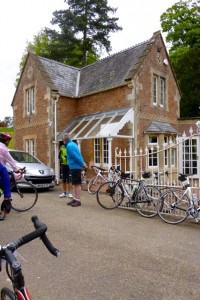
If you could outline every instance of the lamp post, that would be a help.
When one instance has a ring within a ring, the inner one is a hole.
[[[59,98],[59,94],[58,90],[52,89],[51,92],[51,97],[53,101],[54,105],[54,142],[53,140],[54,146],[54,161],[55,165],[54,165],[56,181],[56,184],[59,184],[59,176],[58,159],[58,153],[57,136],[57,103]]]

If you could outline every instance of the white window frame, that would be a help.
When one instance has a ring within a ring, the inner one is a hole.
[[[31,98],[30,100],[32,101],[30,101],[31,107],[31,112],[34,113],[35,111],[35,87],[34,86],[30,89],[31,95],[30,94]]]
[[[101,154],[100,156],[101,152],[101,145],[100,140],[99,138],[95,138],[94,143],[94,161],[95,165],[100,165],[101,157],[100,158]]]
[[[149,135],[148,140],[149,138],[148,147],[149,145],[148,154],[148,166],[152,168],[153,167],[158,167],[158,154],[157,150],[158,140],[158,136],[156,135]],[[153,156],[152,153],[152,151],[153,152]],[[152,150],[153,147],[153,151]]]
[[[27,152],[32,155],[35,156],[35,140],[33,139],[28,139],[26,140],[25,141],[25,146],[26,152]]]
[[[109,147],[108,140],[107,138],[103,138],[102,141],[102,151],[103,165],[108,165],[109,159]]]
[[[26,100],[26,114],[29,115],[32,113],[35,113],[35,87],[33,86],[31,87],[27,89],[26,89],[25,93],[26,97],[25,102]]]
[[[28,88],[26,91],[26,112],[28,116],[30,113],[30,91]]]
[[[165,97],[166,89],[166,82],[165,78],[161,77],[160,78],[160,106],[163,107],[164,107],[165,103],[165,101],[166,95]]]
[[[175,166],[176,150],[177,149],[173,148],[171,150],[171,165],[174,166]]]
[[[97,166],[99,165],[108,166],[109,160],[109,146],[108,139],[106,138],[98,138],[94,139],[94,162]]]
[[[157,149],[154,148],[153,151],[153,156],[151,152],[153,150],[149,149],[148,150],[148,166],[152,168],[153,167],[158,167],[158,154]]]
[[[158,74],[155,73],[151,76],[153,76],[152,87],[152,102],[154,106],[158,106],[158,105],[162,108],[164,108],[166,105],[166,78]]]
[[[157,105],[158,101],[158,76],[154,75],[153,76],[153,105]]]
[[[193,178],[198,178],[200,174],[200,161],[198,158],[200,154],[200,140],[196,137],[192,137],[191,139],[183,140],[183,143],[180,144],[180,156],[179,158],[182,171],[181,172],[185,174],[189,174],[189,175],[193,174]],[[186,142],[189,145],[185,145]],[[196,153],[194,150],[196,147]],[[194,173],[194,170],[196,170],[196,173]],[[195,143],[192,142],[195,141]],[[188,152],[187,150],[188,148]],[[196,167],[195,165],[196,163]]]
[[[153,135],[155,136],[151,135],[149,137],[149,145],[157,145],[158,143],[158,136]],[[150,141],[154,139],[155,139],[157,140],[155,141]]]
[[[167,166],[168,166],[168,149],[165,149],[164,152],[164,165]]]

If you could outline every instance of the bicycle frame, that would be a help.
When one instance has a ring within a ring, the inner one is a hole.
[[[31,296],[28,290],[25,286],[24,277],[22,273],[22,270],[20,262],[18,262],[14,254],[9,250],[5,250],[6,256],[7,257],[9,258],[9,262],[6,262],[6,270],[9,277],[12,283],[13,287],[13,289],[19,300],[32,300]],[[9,272],[8,267],[9,269],[8,264],[11,266],[11,275]]]

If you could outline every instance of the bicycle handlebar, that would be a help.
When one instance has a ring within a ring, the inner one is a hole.
[[[50,241],[49,240],[45,233],[47,229],[46,229],[44,233],[40,236],[42,241],[51,254],[53,254],[53,255],[58,257],[60,255],[60,251],[54,247]],[[32,216],[32,221],[34,224],[34,228],[35,226],[36,231],[44,226],[46,226],[45,224],[41,223],[37,216]]]
[[[91,169],[95,170],[93,169],[97,168],[95,169],[105,172],[106,172],[108,171],[102,168],[94,165],[93,166],[92,164]]]
[[[53,246],[47,237],[45,233],[47,230],[47,226],[41,222],[39,220],[37,216],[34,216],[31,218],[33,223],[36,230],[22,237],[16,241],[8,244],[4,246],[0,247],[0,257],[7,254],[9,251],[13,252],[18,248],[30,242],[35,239],[40,237],[44,244],[51,254],[58,257],[60,255],[60,251]]]

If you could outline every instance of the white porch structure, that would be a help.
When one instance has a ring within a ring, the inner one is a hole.
[[[134,124],[134,111],[132,107],[123,108],[107,111],[86,115],[78,116],[71,121],[57,136],[57,147],[59,147],[59,141],[62,141],[62,138],[65,133],[69,133],[73,140],[76,140],[81,151],[81,142],[87,140],[91,139],[106,138],[108,142],[108,155],[109,153],[108,162],[108,168],[113,165],[114,158],[112,157],[113,139],[116,138],[128,139],[129,143],[129,152],[131,152],[133,139],[134,139],[134,132],[133,128]],[[127,125],[129,129],[129,134],[123,134],[119,132]],[[55,172],[57,177],[59,173],[59,167],[58,162],[55,166]]]

